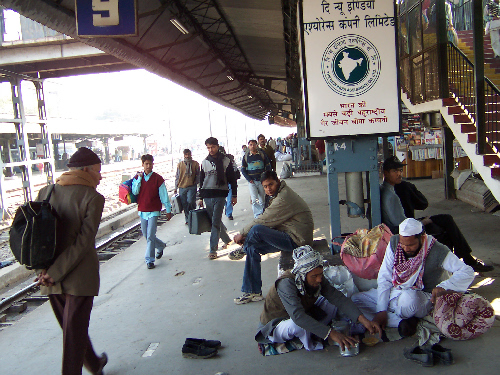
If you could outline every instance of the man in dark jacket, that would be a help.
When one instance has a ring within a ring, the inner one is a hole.
[[[331,339],[335,342],[344,350],[345,346],[349,348],[358,342],[357,340],[331,328],[329,324],[337,317],[337,311],[348,318],[353,323],[360,323],[371,333],[382,333],[379,325],[367,319],[350,299],[346,297],[332,286],[323,277],[323,260],[320,254],[307,245],[295,249],[292,254],[295,264],[293,269],[284,273],[276,282],[267,295],[260,319],[260,328],[256,336],[256,340],[261,343],[283,343],[297,336],[303,344],[306,350],[318,350],[323,349],[323,340]]]
[[[228,184],[231,184],[232,198],[231,202],[233,206],[237,203],[237,180],[235,170],[230,159],[219,151],[218,139],[210,136],[205,142],[209,155],[202,161],[201,165],[199,197],[204,200],[208,214],[212,222],[210,241],[210,246],[209,259],[216,259],[219,239],[221,238],[225,244],[222,248],[226,248],[228,244],[231,240],[224,225],[221,220],[223,211],[226,204],[226,200],[229,190]],[[199,201],[199,206],[203,205],[203,201]]]
[[[95,237],[99,226],[104,205],[104,197],[95,190],[101,179],[101,161],[97,155],[89,149],[82,147],[70,158],[68,165],[70,171],[63,173],[57,180],[49,201],[58,214],[56,233],[56,251],[58,255],[53,263],[48,269],[38,270],[36,280],[41,287],[41,293],[48,296],[55,315],[63,331],[63,346],[62,375],[82,374],[82,365],[93,374],[100,375],[107,362],[107,356],[104,352],[100,357],[95,353],[88,335],[88,329],[94,296],[98,296],[99,286],[99,262],[95,247]],[[39,192],[37,200],[43,200],[48,194],[48,188],[44,187]]]
[[[398,227],[400,223],[408,217],[414,217],[414,209],[426,208],[427,201],[421,192],[419,192],[413,184],[405,183],[400,187],[396,187],[403,183],[402,174],[404,163],[401,163],[397,157],[393,156],[384,161],[383,165],[384,181],[380,186],[381,198],[382,222],[387,225],[394,234],[398,233]],[[426,233],[434,235],[438,241],[447,246],[460,258],[477,272],[485,272],[492,271],[493,267],[485,264],[482,260],[473,257],[471,248],[451,215],[447,214],[439,214],[419,219],[425,227]]]

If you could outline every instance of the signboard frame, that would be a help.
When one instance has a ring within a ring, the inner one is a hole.
[[[394,16],[394,48],[396,75],[395,74],[396,88],[396,92],[393,98],[397,99],[397,109],[393,112],[397,112],[397,125],[387,131],[382,131],[368,132],[359,134],[347,133],[330,134],[322,136],[311,132],[311,116],[309,102],[310,104],[310,88],[308,85],[307,62],[304,21],[304,0],[299,0],[298,7],[299,5],[299,47],[301,63],[301,69],[303,85],[303,91],[302,89],[304,107],[306,135],[308,139],[331,139],[340,137],[347,138],[351,137],[384,136],[399,135],[402,130],[401,90],[399,68],[399,52],[398,39],[399,21],[397,15],[397,9],[396,2],[392,0]],[[338,2],[330,1],[329,4],[344,3],[344,1],[340,0]],[[314,0],[321,5],[324,1],[319,0]],[[374,0],[374,3],[384,1],[388,0]],[[345,3],[352,2],[352,0],[346,0]],[[348,36],[348,33],[343,34]]]

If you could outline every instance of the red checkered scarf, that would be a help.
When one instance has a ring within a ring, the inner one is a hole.
[[[418,272],[418,276],[410,289],[423,290],[423,277],[425,261],[430,249],[436,241],[435,238],[425,235],[422,247],[416,256],[408,259],[405,258],[404,252],[401,244],[399,241],[396,249],[395,256],[392,279],[393,286],[396,287],[403,285],[407,282]]]

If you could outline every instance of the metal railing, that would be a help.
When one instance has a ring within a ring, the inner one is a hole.
[[[455,46],[450,43],[448,46],[448,73],[449,89],[450,95],[456,98],[476,123],[476,102],[475,91],[474,66],[467,56]],[[498,143],[500,143],[500,126],[498,122],[500,121],[500,90],[487,78],[485,78],[485,110],[484,133],[486,144],[489,144],[498,154]],[[478,134],[482,133],[479,130]]]
[[[447,77],[439,77],[438,62],[438,45],[429,48],[414,56],[405,56],[400,59],[400,69],[402,89],[408,96],[411,102],[415,104],[426,102],[440,98],[439,91],[440,80]],[[476,105],[474,71],[474,65],[463,52],[450,42],[447,47],[448,97],[453,97],[465,109],[467,114],[476,122]],[[486,141],[496,153],[500,153],[500,91],[489,79],[485,77],[485,115],[484,132]]]
[[[400,71],[402,87],[409,97],[411,102],[416,104],[434,100],[439,98],[438,50],[437,44],[424,50],[413,56],[408,56],[400,58]]]

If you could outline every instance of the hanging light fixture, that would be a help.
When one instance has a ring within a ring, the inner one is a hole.
[[[190,33],[189,32],[176,18],[171,18],[170,21],[181,33],[185,35]]]

